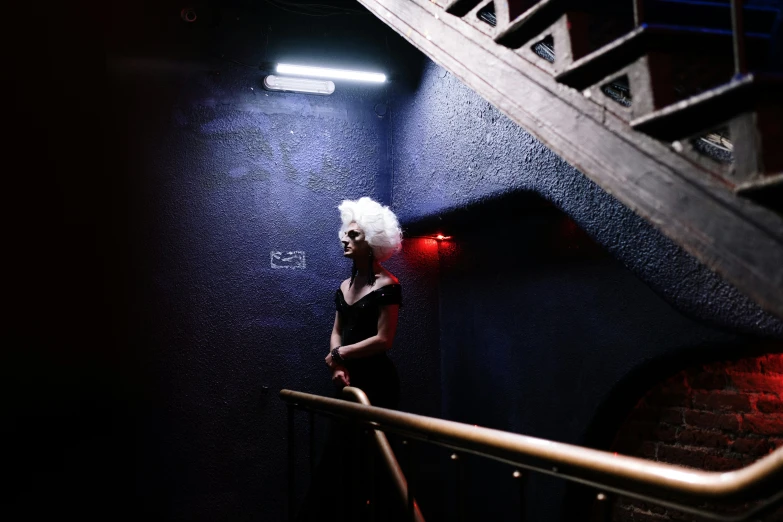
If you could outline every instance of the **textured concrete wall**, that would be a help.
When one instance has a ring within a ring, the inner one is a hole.
[[[383,25],[367,23],[357,30],[354,18],[316,19],[267,11],[264,16],[244,10],[235,14],[223,12],[219,36],[207,31],[195,40],[202,45],[214,36],[224,60],[168,60],[165,50],[177,49],[173,42],[161,46],[152,56],[119,58],[110,62],[116,109],[114,120],[125,126],[132,164],[128,170],[132,204],[132,234],[137,253],[137,279],[135,344],[150,400],[139,416],[142,460],[140,493],[153,512],[164,506],[170,519],[281,519],[284,506],[286,464],[285,408],[276,393],[283,388],[330,395],[333,389],[323,362],[334,317],[334,293],[351,268],[342,256],[337,234],[339,218],[336,208],[342,199],[367,196],[390,203],[388,87],[337,81],[336,93],[325,97],[267,92],[261,88],[263,72],[230,61],[247,63],[322,60],[342,54],[342,60],[355,59],[354,69],[367,63],[383,70],[388,62]],[[437,255],[413,243],[387,265],[402,281],[404,302],[398,335],[391,353],[400,370],[403,410],[437,415],[440,402],[436,291]],[[299,495],[306,489],[307,415],[298,415]],[[304,268],[273,268],[272,252],[304,251]],[[180,47],[187,34],[173,40]]]
[[[35,194],[36,219],[18,235],[28,244],[15,277],[20,343],[9,359],[8,400],[12,403],[13,434],[7,446],[19,449],[10,469],[30,517],[74,511],[83,519],[282,520],[285,506],[286,415],[277,393],[283,387],[330,395],[333,389],[323,362],[334,317],[334,291],[350,271],[337,239],[339,200],[367,196],[389,203],[387,87],[341,83],[332,97],[269,93],[261,89],[263,73],[250,64],[272,61],[326,60],[339,54],[356,68],[384,69],[388,61],[384,26],[370,17],[296,17],[258,7],[217,11],[198,3],[200,21],[189,26],[179,19],[180,6],[151,3],[74,10],[31,32],[44,45],[21,61],[37,73],[25,78],[18,130],[37,142],[24,150],[31,186],[18,194]],[[423,253],[414,243],[388,265],[402,280],[405,303],[392,356],[401,369],[403,408],[430,415],[439,412],[437,327],[421,333],[422,321],[437,322],[437,299],[424,274],[437,273],[437,255]],[[305,269],[271,268],[271,251],[305,251]],[[300,495],[304,490],[307,450],[306,414],[298,416]]]
[[[597,413],[627,375],[646,362],[673,353],[696,348],[702,357],[716,346],[731,344],[738,351],[744,346],[739,336],[706,327],[678,313],[629,271],[597,247],[563,215],[552,211],[505,221],[477,209],[475,227],[456,229],[454,241],[441,247],[440,318],[443,361],[443,414],[444,418],[575,444],[584,444]],[[474,519],[492,508],[494,520],[516,519],[515,496],[502,493],[515,490],[510,467],[495,466],[475,460],[470,460],[472,501],[467,503]],[[566,483],[534,474],[530,479],[526,493],[537,500],[528,504],[529,520],[559,520],[565,503],[562,498]],[[601,426],[603,435],[599,447],[611,440],[612,423]],[[509,247],[509,228],[520,242],[516,247]]]
[[[214,516],[280,518],[285,480],[285,409],[276,392],[283,387],[321,394],[331,394],[331,385],[323,362],[334,317],[333,293],[349,272],[336,235],[340,220],[335,208],[342,199],[365,195],[387,201],[386,120],[376,115],[375,106],[385,100],[385,90],[372,86],[349,87],[342,83],[330,98],[270,93],[260,90],[260,74],[230,65],[216,74],[200,71],[186,76],[148,76],[123,69],[117,72],[122,84],[122,105],[130,106],[129,122],[139,140],[133,147],[142,153],[134,178],[139,204],[134,221],[140,266],[140,334],[138,349],[159,390],[155,407],[144,420],[147,465],[143,475],[152,478],[153,493],[169,502],[172,519],[210,519]],[[438,384],[431,378],[438,365],[437,338],[413,334],[421,320],[437,320],[432,292],[416,275],[437,262],[437,255],[421,256],[414,246],[390,265],[403,281],[405,304],[393,358],[400,361],[404,409],[431,414],[438,412]],[[305,251],[306,269],[283,269],[271,267],[270,251]],[[300,439],[300,451],[305,454],[306,438]],[[301,415],[301,433],[305,433],[305,414]]]
[[[620,386],[627,376],[644,372],[650,362],[685,354],[693,360],[713,357],[719,350],[740,352],[748,341],[745,334],[783,338],[783,322],[768,315],[703,266],[436,65],[428,63],[417,88],[397,93],[393,127],[394,176],[392,202],[412,233],[441,232],[455,236],[440,246],[440,314],[444,417],[566,442],[607,447],[618,424],[617,413],[633,407],[614,396],[619,389],[625,397],[638,397],[647,390]],[[475,474],[467,503],[474,518],[515,519],[517,508],[510,468],[469,460]],[[563,506],[578,507],[579,492],[568,491],[562,481],[536,475],[527,486],[530,520],[573,520],[580,512],[568,512]]]
[[[409,222],[520,189],[536,189],[565,211],[659,293],[719,324],[731,324],[744,331],[777,332],[779,327],[616,202],[564,164],[452,78],[430,65],[417,92],[399,92],[387,114],[388,93],[368,88],[342,88],[330,99],[262,93],[259,71],[227,60],[256,64],[266,60],[329,56],[330,44],[342,41],[368,65],[385,53],[384,27],[366,21],[296,18],[297,34],[262,11],[200,9],[200,23],[186,26],[166,4],[104,6],[88,3],[14,19],[27,37],[14,54],[18,97],[11,104],[14,138],[11,165],[25,165],[8,196],[19,205],[12,224],[10,348],[3,351],[3,393],[10,429],[12,495],[23,503],[27,519],[75,512],[83,519],[137,519],[144,515],[175,520],[280,520],[284,503],[284,410],[275,392],[283,387],[330,392],[321,361],[331,321],[332,291],[348,270],[336,244],[336,204],[344,197],[371,195],[391,202]],[[431,240],[410,240],[401,256],[388,263],[404,284],[405,305],[393,357],[401,369],[404,409],[429,414],[439,412],[439,263]],[[271,269],[271,250],[305,250],[307,269]]]
[[[428,61],[419,86],[414,90],[401,92],[396,102],[394,134],[394,173],[393,206],[404,221],[411,222],[517,191],[531,191],[541,195],[575,220],[579,226],[653,289],[683,313],[719,326],[754,333],[783,337],[783,321],[770,316],[616,200],[558,157],[525,131],[439,66]]]
[[[142,416],[146,462],[144,485],[169,503],[172,519],[209,519],[217,516],[244,517],[262,508],[265,517],[279,518],[283,503],[259,500],[264,497],[282,498],[285,481],[285,409],[276,392],[283,387],[328,395],[332,388],[323,361],[334,316],[333,293],[350,270],[339,249],[337,205],[342,198],[365,195],[384,200],[383,185],[376,180],[386,178],[385,153],[379,145],[385,142],[386,122],[375,115],[372,106],[384,97],[383,90],[342,89],[326,98],[262,92],[259,74],[234,65],[221,68],[219,75],[203,72],[150,76],[118,66],[119,102],[132,109],[126,120],[137,140],[131,147],[142,155],[132,174],[138,204],[133,222],[139,265],[137,349],[156,387],[154,408]],[[304,251],[304,268],[273,268],[272,252]]]

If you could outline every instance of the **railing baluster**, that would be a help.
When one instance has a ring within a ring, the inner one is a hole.
[[[455,489],[456,493],[457,515],[457,520],[460,522],[465,522],[465,504],[464,477],[462,459],[457,453],[453,453],[450,458],[455,462],[455,479],[456,485]]]
[[[747,72],[747,66],[745,52],[743,8],[743,0],[731,0],[731,14],[735,72],[736,76],[743,75]]]
[[[310,411],[309,414],[309,448],[310,468],[311,476],[315,469],[315,416],[314,412]]]
[[[347,460],[345,468],[348,470],[348,478],[347,483],[348,491],[346,495],[347,500],[347,515],[346,519],[350,522],[356,519],[356,511],[357,485],[356,454],[357,450],[356,445],[356,436],[354,424],[350,422],[346,424],[348,438],[347,455]]]
[[[597,494],[597,499],[599,502],[599,508],[600,516],[599,518],[601,522],[611,522],[612,518],[612,513],[613,495],[607,494],[602,492]]]
[[[635,26],[638,27],[644,23],[644,0],[634,0],[633,4],[634,20]]]
[[[352,515],[355,520],[360,521],[365,520],[364,512],[366,503],[365,502],[364,472],[363,463],[363,457],[365,453],[365,447],[364,430],[359,427],[358,424],[353,424],[353,436],[354,446],[352,450],[353,462],[353,470],[354,498]]]
[[[402,440],[401,445],[401,451],[403,455],[403,472],[407,478],[406,483],[406,513],[411,522],[415,522],[414,489],[412,471],[413,465],[412,448],[410,442],[407,440]]]
[[[408,513],[412,522],[416,522],[415,511],[415,495],[416,467],[417,469],[415,446],[409,442],[408,447],[408,464],[409,464],[407,472],[408,496]]]
[[[288,520],[293,522],[295,517],[295,439],[295,430],[294,419],[295,405],[292,404],[288,406],[288,432],[287,436],[288,444]]]
[[[377,499],[376,492],[375,453],[376,449],[374,443],[374,430],[369,429],[365,431],[365,443],[367,454],[367,465],[369,477],[369,491],[367,491],[367,504],[369,520],[370,522],[374,522],[376,519],[376,503]]]
[[[526,494],[525,489],[527,475],[523,472],[519,470],[515,470],[512,475],[518,482],[517,486],[518,486],[520,505],[520,521],[525,522],[527,518],[526,513]]]

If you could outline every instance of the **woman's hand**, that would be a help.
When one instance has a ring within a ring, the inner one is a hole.
[[[331,352],[329,352],[326,357],[325,360],[326,364],[329,368],[331,371],[332,369],[333,373],[338,366],[337,363],[334,362],[331,355]]]
[[[334,366],[332,374],[332,380],[335,385],[341,388],[346,386],[350,386],[350,380],[348,371],[345,367],[339,366],[333,363]]]

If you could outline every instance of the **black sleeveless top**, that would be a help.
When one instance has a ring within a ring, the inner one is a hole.
[[[341,345],[349,345],[362,341],[377,334],[377,325],[381,307],[388,305],[402,305],[401,288],[400,284],[391,284],[376,289],[349,306],[340,288],[335,295],[336,309],[340,314],[342,328],[341,337]],[[396,370],[392,362],[385,353],[345,361],[351,385],[362,389],[367,395],[373,405],[384,407],[396,407],[399,395],[399,383]]]

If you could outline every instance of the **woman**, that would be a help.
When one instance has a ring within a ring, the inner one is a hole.
[[[401,298],[401,288],[396,277],[379,264],[401,249],[401,233],[397,219],[391,210],[366,197],[355,201],[345,200],[339,207],[342,223],[339,234],[343,247],[343,256],[353,261],[351,277],[343,282],[335,294],[336,313],[329,350],[325,360],[332,373],[332,379],[339,388],[349,385],[363,389],[374,406],[397,407],[399,395],[399,383],[395,367],[385,353],[392,345],[396,329]]]
[[[337,387],[352,386],[363,389],[373,406],[392,408],[398,406],[399,384],[396,369],[386,353],[393,343],[401,300],[401,289],[397,278],[379,264],[401,249],[401,233],[397,219],[391,210],[366,197],[353,201],[345,199],[339,207],[342,223],[339,234],[344,256],[353,262],[351,277],[343,282],[335,295],[336,313],[330,344],[330,350],[325,359]],[[348,425],[337,423],[331,430],[322,459],[315,471],[309,491],[298,517],[298,521],[339,521],[368,519],[370,507],[376,512],[376,522],[401,520],[403,504],[392,494],[393,484],[385,473],[377,473],[371,481],[366,468],[366,440]],[[376,488],[376,505],[370,506],[364,499],[371,498],[370,487]],[[358,491],[354,489],[359,479]]]

